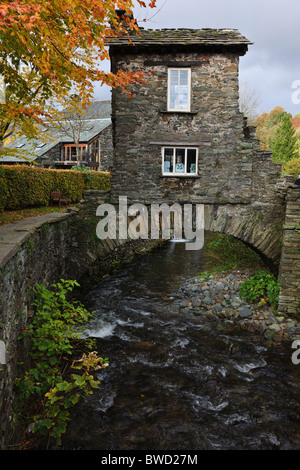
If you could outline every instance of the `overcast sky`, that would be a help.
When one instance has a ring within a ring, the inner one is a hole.
[[[209,28],[233,28],[237,29],[252,42],[246,55],[240,58],[240,84],[247,83],[250,89],[255,91],[261,98],[261,111],[269,112],[276,106],[281,106],[293,115],[300,112],[300,0],[178,0],[157,0],[157,8],[153,9],[141,10],[137,9],[136,16],[138,20],[148,16],[147,23],[139,22],[140,26],[153,29],[170,28],[190,28],[194,29]],[[100,99],[110,98],[110,94],[106,88],[96,90],[95,98]],[[292,88],[292,84],[298,80],[299,84],[295,83],[296,88]]]

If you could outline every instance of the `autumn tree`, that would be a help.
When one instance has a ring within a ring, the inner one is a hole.
[[[78,94],[81,98],[83,105],[88,104],[92,97],[95,83],[106,84],[113,87],[121,87],[125,92],[127,84],[144,79],[142,72],[104,72],[101,68],[101,62],[108,58],[109,39],[117,35],[127,35],[131,32],[138,34],[138,27],[132,16],[135,4],[141,7],[155,7],[156,0],[116,0],[2,0],[0,6],[0,73],[5,89],[5,101],[0,101],[0,143],[13,133],[18,132],[31,139],[35,139],[38,126],[46,118],[51,118],[52,106],[56,99],[61,99],[71,93]]]
[[[265,150],[270,150],[272,145],[272,141],[274,140],[275,134],[279,126],[284,115],[287,114],[285,110],[281,106],[277,106],[268,113],[264,113],[255,119],[253,124],[256,128],[256,136],[260,143],[261,148]]]
[[[299,157],[300,159],[300,128],[299,126],[296,130],[295,128],[295,136],[297,140],[296,141],[296,150],[298,154],[297,158]]]
[[[297,137],[295,135],[295,130],[293,127],[291,119],[291,115],[286,114],[282,117],[280,125],[276,131],[274,138],[272,142],[271,148],[273,152],[273,161],[279,163],[285,163],[294,158],[298,156],[296,146]]]

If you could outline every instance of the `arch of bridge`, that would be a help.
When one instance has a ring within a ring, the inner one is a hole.
[[[247,206],[205,205],[205,230],[230,235],[238,239],[247,244],[260,254],[273,265],[278,268],[280,261],[282,245],[282,226],[284,218],[280,219],[273,218],[273,210],[269,215],[269,217],[261,212],[254,210],[252,206],[248,207]]]

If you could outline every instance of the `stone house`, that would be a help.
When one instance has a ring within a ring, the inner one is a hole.
[[[112,90],[112,112],[114,155],[114,163],[112,171],[112,201],[118,203],[118,196],[127,196],[129,201],[146,204],[184,202],[209,204],[228,203],[246,203],[251,195],[252,159],[253,153],[258,147],[249,131],[245,118],[239,109],[239,58],[246,53],[251,42],[234,29],[203,29],[199,30],[181,29],[141,30],[133,34],[129,43],[127,36],[110,39],[111,71],[144,71],[145,83],[132,85],[127,89],[133,94],[132,98],[117,89]]]
[[[0,159],[0,164],[30,164],[33,160],[43,168],[70,169],[75,165],[82,164],[94,170],[110,171],[112,164],[112,136],[111,113],[111,104],[110,100],[92,102],[86,112],[80,134],[80,140],[79,147],[80,151],[79,160],[77,158],[76,147],[71,132],[67,132],[65,128],[61,129],[46,125],[41,128],[41,134],[45,133],[46,139],[41,139],[35,146],[23,136],[14,140],[14,142],[6,146],[6,148],[15,148],[32,153],[28,157],[29,161],[13,156],[7,156]]]

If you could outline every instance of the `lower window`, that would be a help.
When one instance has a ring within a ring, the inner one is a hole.
[[[163,175],[174,175],[179,176],[194,175],[198,173],[198,148],[168,147],[164,147],[162,150],[162,171]]]

